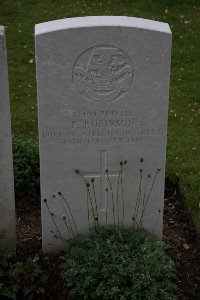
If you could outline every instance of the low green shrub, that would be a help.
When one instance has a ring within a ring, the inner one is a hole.
[[[3,296],[7,299],[40,299],[36,297],[42,294],[45,292],[44,287],[44,283],[46,282],[47,278],[42,272],[39,266],[30,258],[24,263],[20,262],[15,262],[15,260],[10,253],[6,252],[0,255],[0,298],[4,300]]]
[[[157,299],[168,300],[175,299],[172,294],[174,271],[174,264],[165,253],[165,247],[163,243],[154,239],[150,234],[141,229],[122,229],[112,226],[106,227],[96,230],[92,229],[88,235],[80,235],[75,238],[70,240],[68,252],[62,257],[63,261],[61,265],[61,276],[65,282],[70,295],[76,299],[93,299],[110,300],[114,299],[119,300],[129,300],[133,299],[138,300],[153,300]]]
[[[16,299],[17,285],[17,284],[14,279],[15,275],[13,271],[13,267],[11,254],[7,252],[4,253],[0,255],[0,297],[6,297],[10,299]]]
[[[13,156],[14,166],[15,186],[15,190],[17,194],[23,193],[23,195],[34,197],[38,197],[40,192],[40,183],[39,160],[39,156],[38,143],[34,141],[29,139],[25,140],[20,138],[14,137],[13,140]]]

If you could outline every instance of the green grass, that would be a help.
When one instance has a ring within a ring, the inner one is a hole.
[[[9,69],[10,89],[13,133],[19,136],[37,139],[37,116],[35,71],[34,56],[34,24],[50,20],[68,17],[92,15],[125,15],[152,19],[169,23],[173,33],[173,40],[171,86],[170,98],[167,167],[167,174],[171,176],[178,175],[181,189],[184,195],[193,220],[200,234],[200,210],[199,206],[200,196],[200,78],[200,0],[99,0],[23,0],[0,0],[0,24],[7,26],[7,42]]]

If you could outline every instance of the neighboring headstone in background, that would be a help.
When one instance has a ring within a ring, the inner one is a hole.
[[[3,230],[5,233],[4,238],[0,240],[0,251],[7,249],[15,253],[16,242],[15,221],[15,211],[14,188],[13,171],[12,148],[11,125],[10,112],[8,80],[7,67],[6,40],[5,42],[5,31],[3,26],[0,26],[0,232]]]
[[[36,25],[36,51],[39,121],[41,181],[43,248],[43,252],[58,252],[66,246],[64,240],[76,233],[75,225],[80,233],[87,232],[90,224],[119,224],[128,228],[132,223],[142,226],[155,234],[160,240],[162,236],[166,148],[171,46],[171,32],[168,24],[147,20],[128,17],[83,17],[54,21]]]

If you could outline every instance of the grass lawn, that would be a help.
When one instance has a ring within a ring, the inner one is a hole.
[[[146,18],[169,23],[173,34],[172,68],[170,97],[168,143],[167,164],[167,175],[172,176],[178,175],[181,190],[186,200],[187,205],[197,229],[200,233],[200,113],[200,0],[195,0],[96,0],[4,0],[0,0],[0,24],[6,26],[7,36],[7,42],[12,119],[12,128],[15,135],[27,138],[37,139],[37,116],[35,70],[34,49],[34,25],[41,22],[68,17],[96,15],[122,15]]]

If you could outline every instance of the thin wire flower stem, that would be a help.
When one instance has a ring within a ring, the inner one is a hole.
[[[108,224],[108,202],[106,197],[106,228]],[[108,190],[106,187],[106,192],[108,192]]]
[[[122,229],[124,225],[124,224],[125,206],[124,200],[124,196],[123,181],[123,165],[121,165],[121,173],[120,180],[121,178],[120,182],[121,180],[121,186],[122,200]]]
[[[87,213],[88,219],[89,229],[91,229],[90,216],[89,201],[89,195],[90,195],[88,187],[87,188],[88,183],[83,175],[79,170],[75,170],[76,173],[79,174],[79,175],[83,180],[85,184],[87,192]]]
[[[69,237],[70,240],[70,236],[71,232],[73,237],[74,236],[73,232],[72,232],[70,227],[69,229],[69,226],[66,220],[66,216],[63,216],[63,220],[67,228],[68,233]]]
[[[93,189],[93,193],[95,202],[96,211],[97,219],[97,224],[99,228],[99,219],[98,210],[96,196],[95,188],[94,183],[94,177],[93,180],[91,179]]]
[[[44,202],[48,210],[52,220],[56,229],[59,234],[61,239],[64,240],[58,227],[54,218],[54,216],[49,207],[48,202],[47,204],[47,199],[44,199]]]
[[[88,188],[87,191],[87,213],[88,219],[89,229],[91,229],[90,218],[89,204],[89,197]]]
[[[63,196],[61,192],[58,192],[58,196],[59,194],[60,198],[61,196],[67,206],[68,209],[72,220],[77,233],[78,235],[78,230],[76,226],[75,219],[74,221],[73,215],[70,208],[69,204],[65,197]]]
[[[108,172],[106,172],[108,181],[110,187],[112,200],[112,204],[113,216],[114,226],[115,224],[115,212],[114,199],[114,195],[113,191],[112,184],[109,177]],[[108,171],[107,169],[106,171]]]
[[[141,196],[141,191],[142,179],[142,175],[143,171],[144,170],[140,169],[140,179],[138,193],[136,202],[135,207],[133,218],[133,220],[135,223],[136,226],[137,224],[137,220],[138,212],[140,204]]]
[[[65,239],[60,236],[58,236],[55,234],[54,233],[54,238],[59,239],[66,243],[68,243],[68,240]]]
[[[160,216],[160,211],[159,209],[158,213],[154,226],[152,233],[154,234],[158,221],[158,220]]]
[[[73,226],[72,226],[70,218],[66,209],[65,208],[64,206],[64,210],[67,218],[67,221],[66,221],[66,220],[65,218],[66,224],[67,222],[68,220],[68,222],[70,227],[71,234],[74,236],[75,236],[73,229]]]
[[[88,184],[87,187],[89,198],[90,203],[92,210],[93,217],[95,228],[96,226],[95,219],[95,215],[92,201],[90,192]]]
[[[117,190],[117,209],[118,223],[118,227],[119,225],[120,220],[119,211],[119,193],[120,181],[121,171],[120,169],[118,177]]]
[[[141,216],[142,219],[144,214],[144,213],[146,209],[146,207],[150,198],[153,188],[157,175],[160,170],[160,168],[158,168],[154,176],[150,190],[145,203]]]
[[[145,186],[143,197],[142,202],[142,211],[143,211],[145,203],[146,192],[147,190],[147,186],[148,178],[149,178],[147,175]],[[140,218],[138,225],[139,223],[139,227],[142,227],[142,221],[143,223],[142,216],[142,212]]]

